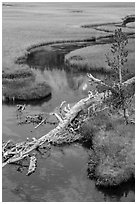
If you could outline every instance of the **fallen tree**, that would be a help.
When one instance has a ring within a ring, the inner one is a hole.
[[[26,158],[30,157],[30,163],[28,173],[27,175],[29,175],[35,171],[36,165],[36,158],[34,154],[32,157],[31,152],[35,150],[43,147],[48,151],[51,145],[52,144],[56,145],[60,144],[73,142],[82,138],[82,136],[79,131],[81,125],[86,119],[90,117],[91,114],[103,110],[107,108],[106,103],[104,100],[104,93],[99,93],[97,92],[93,94],[90,90],[88,97],[82,99],[76,103],[71,107],[69,105],[65,105],[65,102],[62,102],[59,108],[59,111],[48,114],[53,115],[58,119],[58,125],[52,130],[47,134],[43,136],[38,139],[34,137],[30,142],[29,140],[19,143],[15,144],[11,141],[3,142],[2,150],[3,162],[3,167],[8,164],[12,163],[16,163],[22,161]],[[95,83],[99,84],[104,87],[105,93],[107,94],[106,98],[110,99],[113,95],[117,97],[117,91],[114,87],[110,87],[106,84],[100,80],[95,78],[91,74],[87,76]],[[126,93],[128,89],[127,99],[134,95],[135,77],[134,77],[121,84],[123,89]],[[43,120],[35,127],[37,128],[45,121]]]

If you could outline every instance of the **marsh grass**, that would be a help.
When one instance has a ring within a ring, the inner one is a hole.
[[[75,70],[75,69],[89,71],[102,71],[107,73],[111,72],[111,68],[107,66],[106,60],[105,53],[106,55],[109,51],[111,46],[110,44],[106,44],[102,45],[94,45],[90,46],[75,50],[65,55],[65,62],[69,68],[70,65],[70,69]],[[124,69],[129,71],[131,73],[135,74],[135,40],[133,39],[129,39],[129,42],[127,46],[128,54],[127,62]]]
[[[27,86],[31,83],[35,81],[35,74],[29,69],[16,69],[18,70],[9,71],[7,72],[3,71],[2,76],[2,84],[5,88],[16,89],[21,88],[19,87]]]
[[[94,65],[87,63],[89,62],[80,61],[82,62],[74,62],[70,61],[72,62],[67,62],[67,59],[65,65],[66,65],[66,69],[70,71],[73,70],[73,72],[81,72],[85,73],[89,72],[88,73],[92,72],[92,73],[96,72],[94,73],[105,74],[110,74],[111,72],[111,70],[106,67],[100,66],[102,65],[98,66],[93,64]]]
[[[2,81],[2,85],[10,88],[15,88],[15,89],[19,87],[26,86],[27,86],[35,80],[35,78],[32,78],[28,77],[26,78],[18,78],[14,79],[16,78],[12,79],[4,78]]]
[[[35,75],[31,70],[27,69],[19,69],[13,71],[3,72],[2,77],[3,92],[3,96],[5,100],[30,100],[41,99],[51,94],[51,90],[49,86],[44,82],[40,83],[35,82]]]
[[[33,77],[34,79],[34,75],[33,72],[29,69],[19,69],[15,70],[11,71],[11,70],[7,72],[3,71],[2,76],[3,79],[15,79],[28,78]]]
[[[32,83],[26,86],[17,86],[19,87],[9,86],[3,87],[3,95],[6,101],[7,100],[9,101],[16,100],[14,101],[19,100],[23,101],[21,100],[28,101],[42,99],[50,95],[51,94],[51,90],[50,86],[45,83],[45,82],[38,83],[34,82],[36,83]]]
[[[108,187],[111,186],[113,187],[121,184],[122,183],[127,181],[135,176],[135,137],[134,138],[135,133],[135,129],[134,124],[130,124],[126,125],[124,123],[124,119],[115,111],[112,112],[109,111],[105,112],[101,112],[97,114],[83,125],[82,130],[81,130],[84,137],[88,139],[88,138],[92,139],[91,153],[90,158],[88,165],[88,174],[91,179],[95,179],[97,186],[104,186]]]
[[[115,130],[117,129],[106,131],[100,131],[94,141],[94,149],[99,161],[95,171],[96,181],[96,185],[111,186],[119,185],[121,183],[126,181],[134,176],[134,170],[135,166],[134,161],[134,133],[134,128],[131,124],[126,126],[124,125],[119,126],[119,131]]]

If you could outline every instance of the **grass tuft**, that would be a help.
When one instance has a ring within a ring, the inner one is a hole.
[[[15,70],[11,71],[12,70],[5,72],[3,70],[2,77],[4,79],[16,79],[23,78],[34,77],[34,76],[33,72],[29,69],[19,69]]]
[[[3,71],[2,78],[3,92],[3,96],[4,100],[12,101],[13,100],[29,100],[42,99],[47,96],[51,94],[51,89],[49,85],[46,85],[48,84],[44,82],[40,83],[35,82],[35,76],[34,74],[31,70],[23,69],[18,70],[20,69],[12,71],[4,72]]]
[[[25,100],[23,101],[35,100],[42,99],[50,95],[51,94],[51,90],[50,86],[46,83],[45,82],[39,83],[35,83],[37,82],[33,83],[28,86],[22,87],[20,86],[15,89],[12,87],[8,87],[10,86],[3,87],[3,95],[6,101],[7,100],[9,101],[14,100]]]
[[[9,70],[5,72],[6,71],[3,71],[2,76],[2,83],[3,87],[12,89],[16,89],[15,90],[21,87],[25,86],[29,86],[30,84],[31,83],[35,81],[35,75],[31,70],[25,69],[16,69],[18,70],[10,71]]]
[[[117,112],[110,112],[109,110],[106,112],[102,112],[98,113],[92,118],[85,123],[82,128],[81,132],[86,139],[90,138],[90,144],[92,142],[90,159],[88,165],[88,173],[89,177],[96,180],[96,185],[99,186],[111,187],[117,186],[135,177],[135,136],[134,138],[135,133],[135,129],[134,124],[125,125],[124,120]],[[135,114],[130,109],[130,113]]]
[[[97,186],[102,186],[100,185],[107,186],[115,186],[130,179],[134,176],[134,170],[135,166],[134,161],[134,137],[133,139],[134,132],[131,128],[131,125],[127,125],[125,128],[125,125],[122,125],[118,133],[116,130],[104,131],[99,131],[98,135],[94,141],[94,149],[97,156],[99,160],[95,171],[96,183]],[[135,127],[132,127],[133,130],[134,128]],[[102,136],[103,133],[103,138]]]

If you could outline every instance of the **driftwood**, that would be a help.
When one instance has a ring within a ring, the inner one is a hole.
[[[37,149],[39,148],[44,144],[48,149],[50,143],[55,144],[59,144],[61,143],[74,141],[80,139],[81,135],[80,134],[77,130],[79,130],[80,124],[89,116],[88,114],[93,112],[95,111],[99,111],[107,107],[104,103],[103,99],[104,93],[99,93],[97,92],[94,94],[90,91],[88,97],[82,99],[76,103],[71,107],[68,105],[64,107],[65,102],[61,103],[60,108],[58,113],[56,112],[51,113],[50,115],[54,115],[57,119],[59,123],[58,123],[57,127],[56,127],[48,133],[38,139],[34,138],[30,141],[28,140],[24,142],[16,144],[11,147],[7,148],[9,144],[9,142],[3,144],[3,157],[4,161],[2,166],[4,167],[7,164],[14,163],[24,159],[24,158],[29,156],[32,151]],[[27,175],[29,175],[33,172],[35,171],[36,165],[36,160],[35,156],[31,156],[29,169]],[[126,89],[135,83],[135,77],[133,77],[122,84],[122,87]],[[94,81],[96,83],[100,83],[101,85],[103,82],[95,78],[91,75],[88,75],[90,80]],[[107,91],[109,89],[109,98],[113,92],[116,90],[112,87],[108,87],[107,85],[103,84],[103,85],[107,87]],[[46,119],[44,119],[34,128],[38,128]]]
[[[35,173],[37,160],[35,156],[36,155],[34,155],[30,157],[30,163],[29,167],[28,172],[26,175],[28,176],[32,174],[34,171]]]

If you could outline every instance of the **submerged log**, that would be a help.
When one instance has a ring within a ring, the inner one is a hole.
[[[39,138],[32,141],[27,141],[20,145],[16,145],[13,149],[5,151],[3,154],[7,156],[5,156],[6,161],[4,161],[3,166],[7,164],[12,163],[19,161],[28,156],[31,152],[45,143],[48,146],[50,142],[51,143],[58,144],[58,141],[62,140],[64,142],[63,138],[66,138],[66,133],[68,136],[68,140],[69,138],[69,133],[71,138],[76,136],[76,138],[74,138],[74,140],[79,138],[81,136],[75,134],[75,130],[71,127],[71,125],[77,116],[78,117],[81,112],[88,113],[89,108],[95,108],[95,106],[99,108],[105,108],[102,105],[104,101],[104,93],[97,93],[93,95],[91,91],[87,97],[79,101],[73,106],[68,108],[65,114],[66,115],[62,117],[56,113],[52,113],[52,115],[54,114],[57,118],[59,122],[56,128],[55,128],[45,135]],[[132,78],[123,83],[122,87],[123,89],[127,89],[129,87],[133,87],[131,86],[135,84],[135,77]],[[91,77],[92,79],[98,83],[103,83],[95,78]],[[110,97],[112,93],[111,90],[113,91],[111,87],[111,89],[108,97]],[[109,88],[108,86],[107,89]]]

